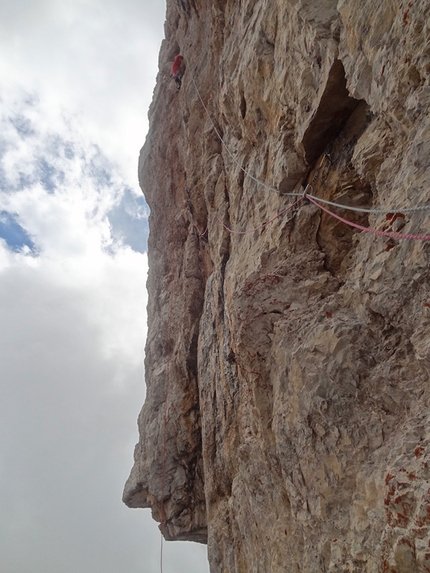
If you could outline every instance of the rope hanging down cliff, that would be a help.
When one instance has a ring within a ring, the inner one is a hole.
[[[295,192],[291,193],[282,193],[276,188],[267,184],[255,177],[243,167],[230,150],[216,126],[207,107],[204,102],[193,75],[191,73],[191,79],[196,91],[198,97],[217,136],[228,154],[245,175],[262,187],[283,196],[299,197],[306,198],[324,211],[348,225],[373,234],[386,236],[399,239],[424,240],[430,240],[430,235],[416,234],[418,235],[388,232],[361,226],[347,220],[322,207],[321,203],[342,209],[363,213],[374,214],[382,214],[409,213],[430,210],[430,205],[426,205],[400,208],[372,208],[356,207],[322,199],[307,192],[312,185],[307,185],[304,193]],[[253,231],[260,230],[278,218],[280,214]],[[236,231],[228,228],[222,223],[229,231],[239,234],[245,234],[249,231]]]

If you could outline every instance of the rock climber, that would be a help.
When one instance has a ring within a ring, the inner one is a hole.
[[[184,74],[185,70],[185,64],[183,56],[179,54],[180,55],[177,55],[173,63],[172,68],[172,75],[175,81],[178,90],[181,88],[182,78]]]

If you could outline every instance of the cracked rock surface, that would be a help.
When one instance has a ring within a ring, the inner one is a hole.
[[[314,196],[362,209],[397,209],[392,215],[329,208],[354,224],[395,233],[430,234],[430,211],[406,212],[406,208],[428,204],[430,187],[430,0],[371,0],[168,0],[159,74],[150,111],[150,129],[138,163],[141,186],[150,207],[148,335],[145,360],[147,395],[139,420],[140,438],[123,498],[128,506],[150,508],[165,537],[207,543],[211,573],[420,573],[430,572],[430,242],[372,235],[344,224],[305,198],[288,196],[306,190]],[[180,92],[170,76],[171,62],[181,52],[187,65]]]

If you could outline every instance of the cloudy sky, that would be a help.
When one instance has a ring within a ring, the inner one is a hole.
[[[137,186],[137,157],[147,129],[146,115],[154,87],[160,43],[162,39],[165,3],[160,0],[0,0],[0,497],[0,571],[4,573],[152,573],[159,570],[160,533],[148,510],[130,510],[121,503],[122,488],[132,465],[133,446],[137,440],[136,419],[145,394],[142,363],[145,332],[147,207]],[[207,573],[205,547],[188,543],[164,543],[164,573]]]

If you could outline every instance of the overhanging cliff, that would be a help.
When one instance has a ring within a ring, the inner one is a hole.
[[[131,507],[150,507],[166,538],[207,542],[211,573],[339,572],[406,573],[430,571],[430,414],[429,410],[430,322],[430,242],[396,236],[430,234],[430,210],[407,211],[428,204],[430,185],[430,1],[276,0],[167,0],[166,36],[160,52],[160,71],[150,111],[150,130],[139,160],[140,183],[150,207],[148,334],[145,359],[147,395],[139,420],[140,439],[123,500]],[[336,219],[302,194],[304,189],[309,195],[358,209],[349,211],[329,206],[329,210],[357,225],[388,233],[381,235],[360,230]],[[179,92],[170,76],[171,61],[181,52],[188,66]],[[376,210],[393,208],[391,215]]]

